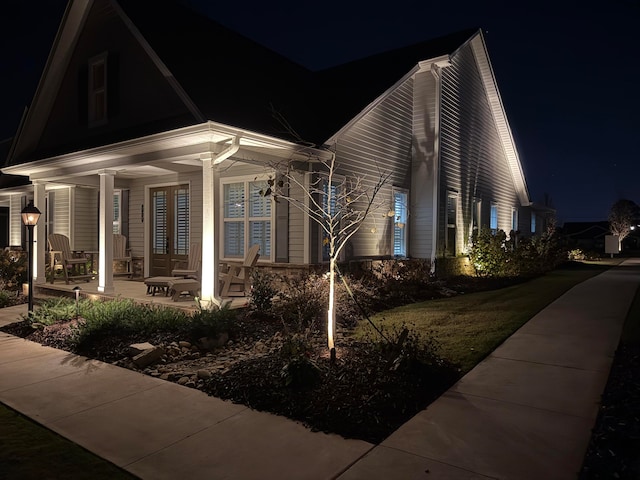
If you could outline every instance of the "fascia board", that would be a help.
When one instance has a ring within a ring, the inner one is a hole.
[[[20,128],[15,142],[12,147],[8,162],[23,151],[22,146],[37,142],[47,121],[77,42],[80,33],[92,4],[94,0],[73,0],[67,5],[42,74],[39,81],[31,106],[27,111],[24,121]]]
[[[470,44],[480,72],[489,104],[494,120],[512,176],[515,188],[519,198],[521,205],[526,206],[531,204],[524,174],[512,133],[501,98],[487,51],[482,32],[480,30],[471,40]]]

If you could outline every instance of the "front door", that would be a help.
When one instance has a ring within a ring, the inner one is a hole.
[[[150,269],[150,276],[170,276],[176,261],[187,261],[189,244],[189,185],[179,185],[154,188],[150,190],[150,218],[151,222]]]

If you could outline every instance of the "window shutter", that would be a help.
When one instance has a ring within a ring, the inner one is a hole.
[[[174,254],[181,255],[187,255],[189,246],[189,193],[188,189],[180,188],[175,191],[174,196],[174,239],[173,243],[174,247]]]
[[[120,211],[121,217],[121,234],[127,237],[127,241],[129,244],[129,190],[122,190],[120,199],[121,203],[121,207]]]
[[[119,114],[120,102],[120,91],[119,93],[120,84],[119,55],[116,53],[109,52],[107,70],[107,118],[111,119],[115,117]]]
[[[78,121],[80,125],[87,126],[88,124],[88,65],[82,65],[78,73],[78,84],[77,89],[78,97],[77,101],[78,111]]]

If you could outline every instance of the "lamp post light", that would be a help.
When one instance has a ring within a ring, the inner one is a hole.
[[[37,207],[33,206],[33,201],[30,202],[21,212],[23,224],[28,228],[28,271],[27,269],[28,276],[28,314],[31,315],[33,311],[33,245],[34,241],[33,236],[33,228],[37,223],[41,214]]]
[[[79,286],[75,286],[73,289],[73,290],[75,294],[76,314],[76,321],[78,320],[79,316],[79,296],[81,289]]]

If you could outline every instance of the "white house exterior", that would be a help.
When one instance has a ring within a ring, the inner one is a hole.
[[[328,149],[336,153],[337,174],[375,182],[379,171],[392,173],[380,196],[390,207],[369,217],[351,243],[344,259],[407,257],[431,259],[465,253],[473,228],[487,227],[530,234],[530,205],[524,175],[497,87],[481,30],[469,31],[313,73],[246,39],[167,0],[70,0],[31,107],[17,133],[3,173],[28,177],[31,184],[0,189],[0,206],[8,208],[10,245],[23,243],[19,212],[29,198],[46,215],[36,228],[37,246],[33,271],[35,283],[44,283],[46,234],[59,233],[69,236],[73,250],[99,251],[99,292],[113,292],[112,232],[126,234],[133,256],[142,259],[144,276],[168,275],[173,260],[185,257],[191,241],[203,244],[202,299],[217,302],[217,266],[221,260],[241,258],[250,244],[261,243],[261,264],[306,264],[323,262],[319,228],[296,209],[258,194],[278,163],[296,161],[302,182],[315,179],[313,159],[329,159]],[[274,110],[317,149],[296,141],[273,117]],[[289,195],[304,196],[294,188]]]

